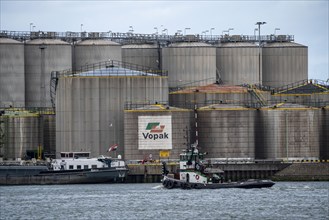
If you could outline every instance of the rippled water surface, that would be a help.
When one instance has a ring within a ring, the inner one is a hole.
[[[279,182],[271,188],[263,189],[244,189],[184,190],[176,189],[170,190],[164,189],[158,184],[111,184],[77,185],[33,186],[0,186],[0,219],[323,219],[328,220],[329,213],[328,209],[329,205],[329,182]]]

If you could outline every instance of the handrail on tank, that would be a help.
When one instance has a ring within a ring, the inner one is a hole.
[[[160,70],[156,70],[149,67],[144,66],[136,64],[114,60],[108,60],[110,61],[105,61],[97,63],[84,65],[75,70],[71,69],[60,71],[60,76],[79,76],[79,74],[83,73],[92,72],[91,76],[95,75],[100,76],[105,75],[103,76],[108,76],[108,74],[103,74],[102,71],[96,73],[95,71],[105,69],[117,67],[122,68],[124,69],[120,69],[121,72],[124,71],[124,76],[128,76],[132,75],[127,73],[134,73],[134,71],[138,71],[139,76],[141,73],[144,77],[148,74],[153,74],[159,76],[168,76],[168,71]],[[119,74],[119,69],[115,70],[110,74],[113,75],[122,76],[122,74]]]
[[[168,101],[145,101],[137,102],[127,101],[126,103],[125,101],[124,108],[126,110],[134,110],[145,107],[145,106],[154,105],[162,105],[167,106],[169,105]]]
[[[177,42],[203,42],[210,43],[214,44],[220,42],[250,42],[254,43],[259,41],[266,42],[290,42],[294,41],[294,35],[264,35],[260,36],[252,35],[209,35],[201,34],[185,35],[178,33],[171,35],[162,33],[158,34],[155,33],[151,34],[144,34],[127,32],[127,33],[114,32],[110,31],[106,32],[74,32],[68,31],[64,32],[44,31],[20,31],[0,30],[0,38],[2,37],[15,39],[21,41],[36,39],[60,39],[68,42],[72,42],[80,40],[91,39],[106,39],[125,44],[130,43],[136,43],[157,42],[161,44],[165,44]]]

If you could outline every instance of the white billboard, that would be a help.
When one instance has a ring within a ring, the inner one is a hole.
[[[172,116],[138,116],[138,149],[143,150],[161,150],[172,149]]]

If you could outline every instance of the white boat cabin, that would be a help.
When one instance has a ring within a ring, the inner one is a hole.
[[[96,158],[90,158],[90,152],[61,152],[60,154],[61,158],[52,160],[51,165],[52,169],[57,171],[60,170],[73,170],[90,169],[107,168],[114,167],[112,168],[119,167],[125,167],[125,162],[122,160],[120,155],[116,158],[106,157],[102,155]]]

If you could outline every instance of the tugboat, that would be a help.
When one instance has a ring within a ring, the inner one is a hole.
[[[204,157],[205,153],[200,153],[196,147],[190,147],[192,148],[183,151],[180,155],[180,170],[179,179],[175,179],[169,172],[165,162],[162,163],[163,178],[162,183],[165,188],[170,189],[176,188],[187,189],[208,189],[231,188],[259,188],[272,187],[275,183],[270,180],[256,180],[252,179],[244,181],[234,182],[224,182],[224,171],[220,169],[213,168],[205,166],[202,161]]]

